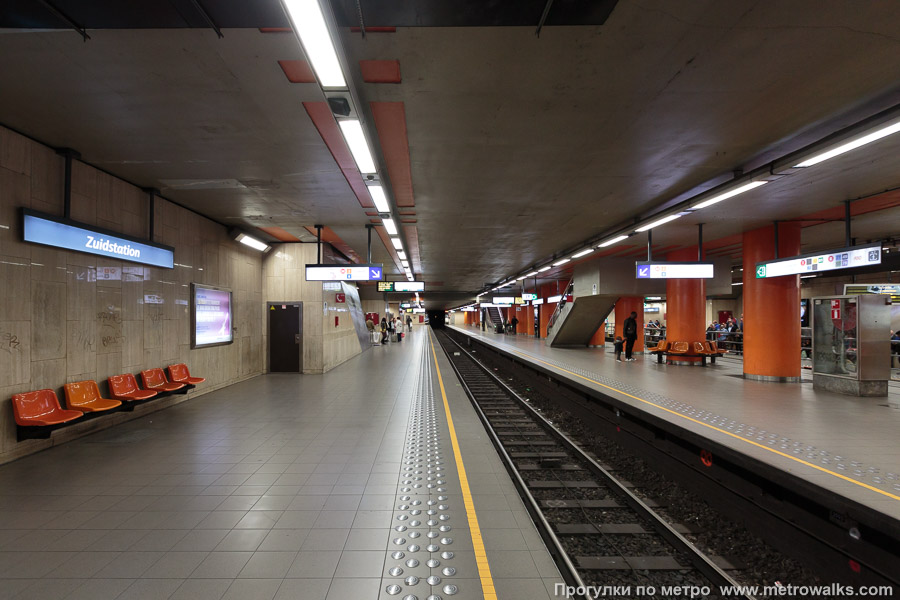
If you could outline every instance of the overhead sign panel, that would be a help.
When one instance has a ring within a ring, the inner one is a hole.
[[[174,251],[171,247],[135,239],[92,227],[88,225],[53,217],[39,212],[23,209],[23,237],[24,241],[116,259],[165,268],[174,268]]]
[[[424,292],[424,282],[415,281],[409,282],[397,281],[399,282],[394,282],[394,292]]]
[[[523,293],[521,297],[525,301],[532,301],[536,299],[537,299],[537,294],[531,293]]]
[[[844,284],[844,295],[874,294],[889,295],[893,304],[900,304],[900,284]]]
[[[770,261],[757,263],[756,268],[756,278],[766,278],[802,274],[811,274],[826,271],[875,265],[881,264],[881,244],[873,246],[845,248],[816,254],[803,255]]]
[[[493,304],[498,305],[511,305],[514,303],[515,297],[498,297],[494,296],[492,300]]]
[[[636,279],[695,279],[700,278],[709,279],[714,277],[714,263],[696,262],[677,263],[675,262],[652,262],[640,261],[636,263]]]
[[[378,281],[382,279],[383,275],[383,269],[381,264],[366,264],[344,265],[340,264],[324,265],[306,265],[306,281]]]

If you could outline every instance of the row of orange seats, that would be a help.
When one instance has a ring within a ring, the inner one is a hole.
[[[96,381],[90,380],[66,384],[64,387],[67,410],[62,408],[55,392],[51,388],[13,395],[12,399],[15,420],[17,425],[27,427],[43,427],[62,424],[81,418],[86,413],[96,413],[111,410],[122,405],[122,401],[131,402],[149,399],[162,392],[172,392],[205,381],[205,378],[191,376],[187,366],[182,364],[168,366],[169,380],[161,368],[157,368],[141,371],[141,376],[145,389],[140,389],[133,373],[108,377],[109,390],[115,399],[102,398]]]

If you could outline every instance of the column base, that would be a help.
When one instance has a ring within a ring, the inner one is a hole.
[[[818,389],[836,392],[843,394],[864,397],[886,397],[888,394],[888,382],[885,380],[856,380],[840,377],[833,377],[826,375],[818,374],[814,374],[813,379],[813,385],[814,389]]]
[[[672,358],[670,357],[666,359],[666,365],[687,366],[704,366],[700,358]]]
[[[766,382],[789,383],[801,383],[801,376],[781,376],[761,375],[746,373],[744,373],[742,377],[749,380]]]

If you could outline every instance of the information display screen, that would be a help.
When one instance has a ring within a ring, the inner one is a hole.
[[[713,263],[694,262],[686,263],[662,262],[648,262],[640,261],[636,263],[636,279],[679,279],[714,278],[714,267]]]
[[[383,277],[383,266],[379,264],[345,265],[340,264],[335,264],[331,265],[306,265],[306,281],[380,281]]]
[[[230,290],[197,284],[191,284],[191,323],[192,331],[191,348],[200,348],[233,343],[233,331],[232,327],[233,313],[232,293]]]
[[[34,211],[23,209],[23,237],[24,241],[127,261],[170,269],[174,267],[174,250],[170,247],[134,239],[79,223],[60,219]]]
[[[377,292],[394,292],[394,282],[384,281],[379,281],[377,284]]]
[[[394,292],[424,292],[424,282],[413,281],[411,282],[405,282],[399,281],[394,283]]]
[[[881,263],[881,244],[868,247],[853,247],[840,249],[817,254],[803,255],[782,259],[757,263],[756,268],[756,278],[765,278],[801,274],[811,274],[825,271],[876,265]]]
[[[514,303],[515,297],[492,297],[492,303],[496,305],[511,305]]]

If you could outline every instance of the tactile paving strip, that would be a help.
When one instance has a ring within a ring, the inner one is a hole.
[[[441,600],[455,596],[460,591],[455,581],[458,577],[454,557],[449,495],[444,473],[446,469],[439,422],[437,417],[431,370],[426,354],[423,358],[423,366],[420,370],[416,396],[412,404],[405,443],[397,496],[395,501],[391,535],[381,597],[397,597],[403,600]]]
[[[892,472],[884,473],[877,467],[839,455],[834,455],[813,445],[792,439],[767,430],[698,408],[684,402],[669,398],[567,363],[542,356],[536,356],[510,345],[495,343],[499,347],[511,348],[518,354],[566,370],[628,394],[638,397],[675,412],[724,430],[757,443],[763,444],[811,463],[817,462],[828,469],[833,469],[845,476],[892,493],[900,492],[900,475]]]

